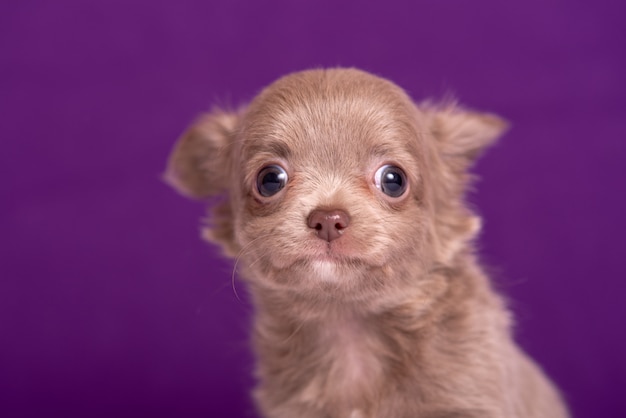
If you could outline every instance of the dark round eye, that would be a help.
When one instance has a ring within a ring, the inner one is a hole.
[[[377,170],[374,178],[377,189],[378,188],[387,195],[391,197],[400,197],[406,190],[408,185],[405,173],[398,167],[390,165],[384,165]]]
[[[262,169],[257,176],[257,188],[260,194],[265,197],[269,197],[277,193],[284,188],[288,180],[288,176],[285,170],[281,167],[277,165],[271,165]]]

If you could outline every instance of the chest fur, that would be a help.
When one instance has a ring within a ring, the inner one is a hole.
[[[325,328],[318,330],[315,347],[318,363],[299,395],[301,401],[319,404],[320,408],[324,404],[348,411],[365,408],[377,391],[384,371],[384,357],[378,340],[374,333],[358,321],[342,319],[332,324],[328,324]]]

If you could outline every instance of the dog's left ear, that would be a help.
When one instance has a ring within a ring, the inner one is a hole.
[[[464,161],[464,168],[472,164],[484,149],[496,141],[508,129],[508,122],[493,114],[483,113],[462,109],[455,105],[448,105],[440,108],[426,107],[426,112],[429,116],[431,131],[436,139],[441,153],[444,158],[452,158]]]
[[[466,110],[455,105],[448,104],[444,106],[419,106],[426,117],[428,127],[435,140],[435,148],[438,155],[433,161],[441,170],[434,180],[435,231],[438,242],[437,259],[443,264],[447,263],[476,236],[480,229],[480,219],[462,204],[462,198],[473,177],[468,170],[485,148],[494,143],[507,128],[508,124],[498,116]]]

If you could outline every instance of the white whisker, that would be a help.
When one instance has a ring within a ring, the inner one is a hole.
[[[235,279],[239,262],[241,258],[244,254],[246,250],[247,250],[257,241],[263,238],[267,237],[267,235],[257,237],[248,243],[241,249],[236,257],[231,276],[231,283],[232,289],[237,299],[241,302],[241,300],[236,289],[236,281]],[[256,263],[261,257],[254,261]]]

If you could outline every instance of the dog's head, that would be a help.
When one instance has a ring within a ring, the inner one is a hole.
[[[506,124],[498,117],[462,110],[453,104],[416,106],[402,90],[391,82],[354,69],[308,70],[287,76],[270,85],[240,112],[214,112],[199,119],[180,139],[171,156],[166,176],[170,183],[184,194],[200,198],[223,194],[228,196],[215,208],[210,237],[223,246],[228,255],[240,258],[247,269],[247,277],[259,285],[302,292],[351,296],[358,299],[391,288],[402,289],[434,266],[450,264],[479,230],[479,220],[463,205],[463,196],[469,180],[468,169],[481,150],[501,134]]]

